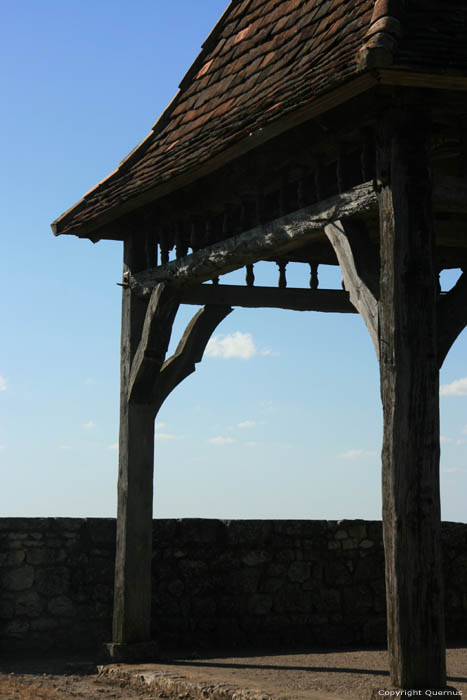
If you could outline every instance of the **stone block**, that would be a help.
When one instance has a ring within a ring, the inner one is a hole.
[[[9,551],[0,553],[0,567],[9,566],[18,567],[24,562],[25,558],[25,554],[22,543],[20,547],[13,549]]]
[[[170,593],[176,597],[178,597],[182,596],[185,589],[185,585],[184,585],[183,581],[182,581],[178,579],[168,584],[168,589]]]
[[[8,622],[5,626],[4,631],[4,635],[6,638],[23,639],[27,636],[30,628],[30,625],[28,621],[15,619]]]
[[[42,566],[52,564],[56,561],[56,551],[49,549],[42,548],[38,549],[34,549],[27,553],[27,563],[33,566]]]
[[[306,581],[310,578],[311,574],[311,568],[310,564],[303,562],[296,561],[292,563],[289,567],[288,572],[288,578],[293,582],[302,583]]]
[[[285,564],[279,563],[272,563],[268,565],[266,572],[267,576],[274,577],[281,577],[285,574],[287,569]]]
[[[261,565],[267,563],[271,560],[272,556],[270,552],[263,550],[257,550],[249,552],[242,556],[242,562],[248,566],[256,566]]]
[[[76,613],[75,607],[72,602],[68,597],[64,596],[58,596],[50,600],[48,604],[48,610],[52,615],[60,617],[73,617]]]
[[[29,617],[38,617],[42,612],[44,607],[44,603],[38,593],[32,590],[28,590],[18,594],[15,599],[15,611],[17,616],[23,615]]]
[[[360,542],[359,547],[362,549],[369,549],[375,546],[375,545],[374,541],[366,539],[365,539]]]
[[[249,568],[241,570],[235,573],[232,578],[233,585],[237,591],[244,593],[256,593],[258,590],[259,582],[261,575],[261,570],[258,568],[249,567]]]
[[[29,589],[32,585],[34,580],[34,569],[30,566],[23,566],[23,567],[11,570],[6,572],[3,577],[3,585],[6,590],[11,591],[20,591]]]
[[[249,612],[255,615],[266,615],[270,612],[272,608],[273,600],[272,595],[262,594],[257,594],[252,596],[251,597],[249,603]]]
[[[11,619],[15,616],[15,611],[13,602],[5,600],[0,602],[0,619]]]
[[[324,577],[327,584],[334,585],[348,585],[352,583],[352,575],[345,564],[341,561],[331,561],[326,562],[324,572]]]
[[[70,572],[68,568],[64,567],[45,567],[47,568],[37,570],[35,580],[35,587],[38,592],[47,597],[57,596],[68,591],[70,580]]]
[[[214,599],[206,597],[204,598],[197,598],[192,601],[192,608],[195,618],[199,620],[211,618],[215,616],[217,607]]]
[[[350,539],[343,540],[342,544],[343,550],[353,550],[358,548],[358,542],[357,540],[353,538],[348,538]]]
[[[280,590],[284,586],[284,582],[283,578],[267,578],[261,585],[261,591],[268,593],[274,593]]]
[[[349,523],[347,529],[350,537],[360,540],[367,537],[367,531],[366,524],[362,522],[356,522],[354,523]]]

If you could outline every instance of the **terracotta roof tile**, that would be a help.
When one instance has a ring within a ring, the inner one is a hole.
[[[98,227],[100,217],[128,202],[147,190],[199,166],[257,129],[270,123],[357,74],[358,70],[356,58],[366,46],[377,44],[395,25],[399,0],[363,0],[233,0],[215,29],[208,38],[200,55],[180,84],[180,91],[153,130],[112,175],[90,191],[86,197],[56,222],[57,233],[78,233],[86,226]],[[467,4],[462,0],[409,0],[405,31],[395,58],[402,66],[467,71],[465,32],[467,25]]]

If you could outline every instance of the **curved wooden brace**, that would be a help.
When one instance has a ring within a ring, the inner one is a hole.
[[[360,222],[348,222],[336,221],[325,226],[324,230],[335,251],[341,269],[344,287],[349,294],[349,299],[362,317],[370,334],[378,359],[379,357],[378,314],[379,280],[379,262],[373,248],[364,224]]]
[[[153,290],[148,304],[140,341],[131,365],[128,393],[128,400],[137,403],[150,403],[152,398],[152,389],[165,359],[171,335],[173,322],[179,306],[178,298],[167,283],[159,283]]]
[[[467,271],[464,270],[456,284],[448,293],[440,297],[438,304],[438,366],[441,367],[450,349],[458,336],[467,325]]]
[[[152,403],[156,414],[163,402],[178,384],[196,370],[196,364],[201,361],[207,344],[213,332],[225,317],[233,310],[231,306],[225,305],[208,305],[197,312],[188,325],[175,352],[163,365],[153,387]]]

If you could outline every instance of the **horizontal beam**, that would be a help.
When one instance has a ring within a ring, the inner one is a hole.
[[[323,237],[323,228],[329,223],[350,217],[360,216],[377,208],[377,196],[372,182],[367,182],[356,186],[345,192],[301,209],[269,222],[180,258],[151,269],[140,272],[130,278],[130,285],[138,294],[147,295],[156,284],[163,281],[168,281],[178,286],[203,282],[264,259],[273,259]],[[467,209],[467,181],[451,177],[436,177],[433,189],[435,203],[445,209],[456,211]]]
[[[140,293],[148,293],[158,282],[170,280],[173,284],[180,285],[206,281],[240,268],[251,263],[280,254],[320,237],[326,223],[345,217],[363,214],[377,206],[377,199],[371,181],[357,186],[346,192],[301,209],[255,228],[155,268],[138,273],[130,279],[130,286]]]
[[[218,285],[198,284],[181,288],[179,299],[181,303],[197,305],[226,305],[236,307],[259,308],[275,308],[302,311],[315,311],[345,313],[358,313],[350,301],[348,293],[340,290],[316,290],[296,288],[252,287],[229,285]]]

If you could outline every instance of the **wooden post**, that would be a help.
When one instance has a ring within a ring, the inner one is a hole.
[[[384,418],[383,461],[383,525],[386,567],[386,588],[388,615],[388,643],[392,683],[401,688],[443,688],[446,682],[443,586],[440,547],[439,436],[439,377],[437,355],[437,276],[433,261],[433,233],[432,190],[429,157],[430,128],[426,108],[416,105],[402,107],[388,115],[380,128],[377,153],[381,236],[381,277],[379,310],[381,390]]]
[[[154,414],[150,404],[137,403],[129,400],[129,386],[132,362],[139,344],[149,301],[137,297],[129,287],[123,287],[121,345],[121,390],[119,452],[118,505],[113,630],[113,644],[107,646],[113,660],[132,660],[149,654],[143,644],[150,642],[152,527],[154,436]],[[124,242],[124,279],[128,279],[131,274],[151,266],[145,236],[130,235]],[[140,653],[135,652],[135,644],[139,646]]]

